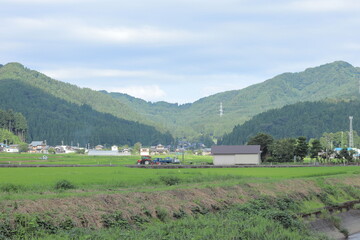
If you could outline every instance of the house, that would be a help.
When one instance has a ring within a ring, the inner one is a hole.
[[[140,155],[142,156],[146,156],[150,155],[150,149],[148,148],[141,148],[140,151]]]
[[[260,156],[261,152],[260,149],[260,145],[223,145],[221,146],[212,146],[211,152],[214,157],[213,164],[216,165],[228,165],[249,164],[253,164],[257,165],[261,163]]]
[[[156,145],[158,146],[151,146],[150,149],[150,153],[153,155],[163,154],[167,154],[169,152],[168,148],[165,147],[161,144]]]
[[[111,147],[111,151],[113,151],[118,152],[119,148],[118,150],[118,146],[114,145]]]
[[[202,155],[205,156],[211,155],[211,148],[206,148],[202,149]]]
[[[32,153],[47,153],[48,147],[46,143],[46,141],[32,141],[29,145],[29,152]]]
[[[5,149],[6,152],[13,153],[19,153],[19,145],[17,144],[13,144],[15,145],[11,145],[6,148]]]
[[[95,149],[97,150],[101,150],[105,147],[101,145],[98,145],[94,147],[96,148]]]
[[[57,145],[59,146],[55,146],[55,153],[74,153],[76,152],[74,148],[75,147],[64,145]]]

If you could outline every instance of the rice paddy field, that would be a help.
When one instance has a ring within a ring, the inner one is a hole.
[[[310,212],[314,209],[347,201],[360,199],[360,166],[350,166],[277,168],[185,168],[173,169],[129,168],[124,165],[135,165],[139,156],[90,156],[73,154],[49,155],[47,160],[42,160],[42,154],[0,154],[0,164],[6,165],[11,164],[22,165],[31,164],[64,165],[64,167],[28,167],[0,168],[0,239],[143,239],[144,235],[151,239],[206,239],[217,239],[221,236],[225,239],[234,239],[238,236],[242,239],[328,239],[323,236],[314,237],[300,222],[291,222],[297,212]],[[181,164],[201,165],[212,162],[212,156],[201,156],[185,155]],[[255,211],[260,203],[253,200],[271,196],[271,198],[260,201],[268,207]],[[88,165],[109,165],[102,167],[65,167],[69,164]],[[283,199],[277,208],[272,208],[277,198]],[[35,232],[31,226],[37,226],[42,229],[42,234]],[[239,209],[239,203],[251,202],[247,207]],[[296,204],[296,209],[288,212],[287,205]],[[267,238],[260,237],[271,229],[271,237]],[[227,223],[223,231],[217,226],[222,226],[225,218]],[[246,232],[249,227],[253,227],[253,231]],[[234,226],[236,230],[226,226]]]

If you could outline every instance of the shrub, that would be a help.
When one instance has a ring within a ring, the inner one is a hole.
[[[118,211],[115,211],[117,212],[102,215],[102,222],[104,227],[107,228],[117,227],[124,228],[128,228],[129,226],[129,225],[128,221],[125,220],[122,215],[122,212]]]
[[[179,184],[181,181],[181,179],[179,177],[175,176],[160,176],[160,180],[167,185],[169,185],[170,186]]]
[[[58,181],[55,185],[55,189],[60,190],[74,189],[75,188],[75,184],[74,186],[70,181],[66,180],[62,180]]]

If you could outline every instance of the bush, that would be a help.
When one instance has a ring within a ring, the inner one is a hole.
[[[74,186],[70,181],[66,180],[62,180],[58,181],[55,185],[55,189],[60,190],[74,189],[75,188],[75,184]]]
[[[119,227],[122,228],[128,228],[129,226],[129,225],[128,221],[125,220],[122,215],[122,212],[118,211],[115,211],[117,212],[102,215],[102,222],[104,227],[107,228]]]
[[[175,176],[160,176],[160,180],[167,185],[169,185],[170,186],[179,184],[181,181],[181,179],[179,177]]]

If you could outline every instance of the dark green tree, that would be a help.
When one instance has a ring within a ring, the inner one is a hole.
[[[260,145],[261,155],[261,160],[264,161],[269,155],[269,147],[273,142],[274,140],[272,136],[268,134],[262,133],[258,133],[258,134],[250,138],[247,144],[248,145]]]
[[[25,143],[21,143],[20,145],[19,143],[19,153],[23,152],[27,152],[29,148],[28,146],[29,145]]]
[[[310,157],[313,159],[318,159],[319,153],[320,151],[321,153],[322,147],[320,141],[318,139],[314,139],[311,143],[310,152]]]
[[[298,137],[296,141],[295,151],[295,155],[300,158],[301,161],[303,161],[303,160],[308,153],[308,149],[309,149],[308,145],[306,141],[306,137],[300,136],[302,137]]]
[[[294,157],[295,148],[296,140],[292,138],[287,138],[289,139],[282,139],[274,141],[270,146],[270,151],[274,162],[292,162]]]

